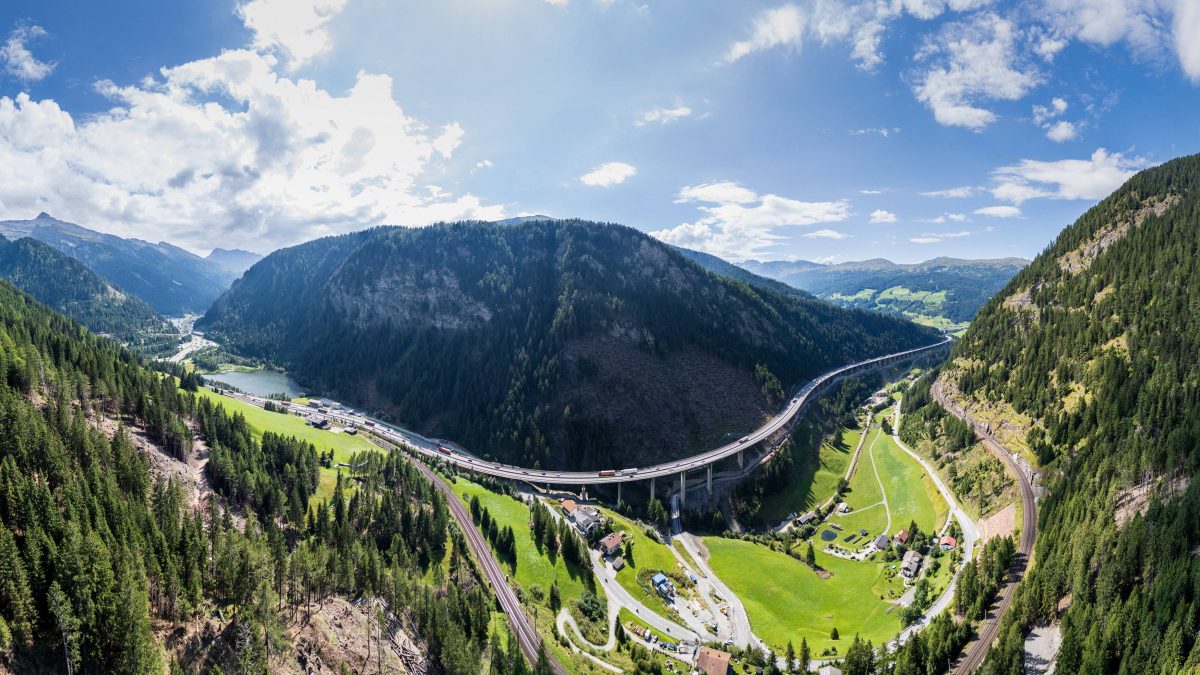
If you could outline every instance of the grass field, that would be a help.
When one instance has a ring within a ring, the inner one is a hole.
[[[336,483],[337,463],[348,463],[354,453],[367,450],[380,451],[379,447],[362,435],[350,435],[317,429],[309,425],[299,416],[266,411],[258,407],[239,400],[216,394],[209,389],[200,388],[197,394],[221,403],[229,414],[236,412],[243,414],[255,438],[260,438],[264,431],[270,431],[312,443],[319,452],[332,450],[334,454],[334,467],[321,469],[320,482],[313,499],[319,501],[331,498]]]
[[[667,605],[658,594],[651,589],[639,585],[637,578],[639,570],[654,570],[668,572],[679,570],[677,560],[665,544],[659,543],[646,535],[643,527],[608,509],[602,509],[603,513],[612,520],[613,531],[623,531],[627,533],[625,551],[626,566],[616,574],[617,582],[635,597],[660,614],[667,615]],[[628,542],[632,542],[632,549],[628,546]]]
[[[707,536],[704,540],[710,554],[709,563],[713,570],[740,599],[745,607],[755,633],[779,651],[790,641],[797,645],[804,637],[817,656],[824,648],[836,646],[843,654],[856,632],[877,644],[892,637],[900,628],[898,612],[888,613],[890,604],[878,598],[886,583],[883,564],[848,561],[817,551],[817,563],[832,574],[829,579],[823,579],[801,562],[785,554],[745,541]],[[842,636],[839,641],[830,641],[830,631],[836,626]]]
[[[835,492],[839,481],[844,476],[861,433],[858,429],[843,429],[843,441],[838,447],[823,443],[816,457],[794,457],[796,476],[785,489],[766,496],[759,513],[759,520],[770,523],[781,520],[791,512],[803,513],[822,503]]]

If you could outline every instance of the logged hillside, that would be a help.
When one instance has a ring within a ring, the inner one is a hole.
[[[818,266],[804,261],[788,262],[765,262],[749,261],[741,265],[747,269],[803,290],[846,307],[869,309],[911,318],[944,328],[961,326],[969,322],[982,305],[1005,285],[1028,262],[1021,259],[970,260],[947,258],[937,258],[920,263],[900,264],[881,259]]]
[[[933,342],[934,334],[907,322],[873,314],[843,310],[806,296],[788,297],[708,273],[667,246],[627,227],[575,221],[537,221],[510,225],[461,223],[419,228],[381,228],[316,241],[274,253],[253,267],[213,307],[199,325],[230,349],[279,362],[309,386],[392,413],[396,419],[432,434],[448,436],[478,451],[529,465],[588,467],[661,459],[715,443],[759,424],[764,414],[777,409],[786,389],[830,367],[865,357]]]
[[[28,237],[11,242],[0,238],[0,275],[45,304],[85,325],[94,332],[110,336],[122,342],[139,344],[147,340],[147,334],[164,334],[168,339],[173,331],[165,320],[143,301],[119,290],[76,260],[45,244]]]
[[[1037,621],[1061,621],[1062,646],[1057,663],[1058,673],[1174,673],[1200,670],[1200,516],[1200,391],[1200,178],[1200,156],[1190,156],[1142,172],[1080,218],[983,308],[959,344],[939,383],[976,410],[986,410],[1017,446],[1043,465],[1047,494],[1041,501],[1035,565],[1022,584],[984,672],[1020,673],[1023,635]]]
[[[126,239],[58,220],[42,212],[34,220],[0,221],[0,235],[12,240],[28,237],[40,241],[81,262],[97,274],[125,292],[137,296],[163,315],[170,316],[204,312],[238,275],[176,246],[163,242],[155,244],[135,239]]]
[[[453,529],[444,499],[399,452],[355,455],[352,480],[338,471],[332,494],[323,499],[315,494],[326,448],[252,427],[241,414],[229,415],[219,402],[178,389],[175,379],[145,368],[126,349],[95,336],[0,279],[0,595],[0,671],[9,672],[165,673],[170,672],[334,673],[364,668],[367,655],[388,672],[428,672],[474,675],[485,658],[497,673],[529,673],[512,639],[504,651],[488,641],[496,602],[463,556],[462,534]],[[387,628],[372,640],[361,627],[381,620]]]

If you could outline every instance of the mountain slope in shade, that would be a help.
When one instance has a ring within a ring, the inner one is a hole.
[[[1033,568],[1019,587],[998,643],[981,672],[1021,672],[1024,634],[1037,622],[1057,621],[1063,633],[1056,671],[1096,673],[1196,672],[1200,670],[1199,607],[1200,599],[1200,441],[1200,217],[1200,156],[1190,156],[1141,172],[1085,214],[980,310],[938,381],[960,404],[986,416],[993,430],[1006,435],[1007,444],[1039,463],[1047,491],[1039,506],[1039,531]]]
[[[239,249],[232,249],[214,248],[205,259],[219,268],[224,274],[230,284],[239,277],[254,264],[263,258],[261,254]]]
[[[179,315],[190,312],[203,312],[229,285],[228,277],[219,267],[185,250],[164,242],[155,244],[135,239],[127,239],[94,231],[41,213],[34,220],[0,221],[0,235],[11,240],[28,237],[41,241],[78,260],[121,289],[142,299],[160,313],[166,315]]]
[[[807,296],[787,296],[711,274],[667,246],[627,227],[578,221],[534,221],[521,224],[455,223],[417,229],[381,228],[319,240],[275,252],[249,270],[198,324],[228,348],[280,362],[308,386],[390,412],[399,420],[431,434],[450,437],[477,451],[529,465],[591,467],[650,461],[683,454],[753,427],[778,406],[784,390],[827,368],[867,356],[932,342],[934,334],[907,321],[841,309]]]
[[[713,273],[787,296],[807,296],[812,295],[779,281],[756,274],[713,255],[680,247],[673,247],[678,252],[707,270]]]
[[[137,344],[149,333],[172,333],[168,323],[145,302],[116,288],[80,262],[43,243],[30,238],[23,238],[12,242],[0,238],[0,275],[44,304],[82,323],[94,332],[110,336],[123,342]]]

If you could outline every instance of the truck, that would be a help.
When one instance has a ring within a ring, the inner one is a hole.
[[[449,456],[451,456],[455,453],[449,449],[443,446],[438,446],[438,451],[442,454]]]
[[[602,470],[598,472],[598,477],[611,477],[616,475],[616,470]]]

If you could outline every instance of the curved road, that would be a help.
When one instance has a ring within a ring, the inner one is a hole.
[[[717,448],[682,459],[641,468],[613,469],[602,469],[594,471],[550,471],[526,468],[486,461],[457,450],[448,455],[440,451],[439,443],[404,429],[370,420],[376,425],[374,432],[397,442],[401,441],[413,446],[421,453],[464,468],[497,477],[534,483],[565,485],[589,485],[630,482],[665,477],[673,477],[682,472],[703,468],[718,461],[735,455],[769,438],[787,426],[806,405],[817,389],[830,382],[858,371],[896,361],[905,360],[948,345],[953,340],[948,336],[934,344],[866,360],[834,369],[810,381],[798,391],[781,413],[756,430],[736,441]],[[343,423],[362,424],[369,420],[364,416],[327,412],[326,416]]]
[[[986,618],[979,630],[975,646],[959,660],[953,672],[964,675],[975,671],[981,666],[999,633],[1002,618],[1009,609],[1016,586],[1025,574],[1032,554],[1037,532],[1037,518],[1035,494],[1029,478],[1007,450],[965,411],[947,401],[941,388],[935,384],[931,390],[934,397],[944,409],[968,424],[990,452],[1004,462],[1009,471],[1017,480],[1021,493],[1023,509],[1022,529],[1016,559],[1010,572],[1009,581],[998,593],[999,601],[990,617]]]

